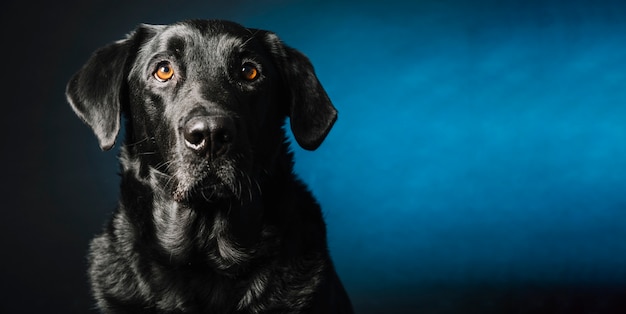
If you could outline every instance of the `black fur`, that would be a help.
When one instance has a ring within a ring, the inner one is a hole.
[[[103,233],[93,240],[89,257],[92,289],[99,308],[105,313],[352,313],[350,302],[333,267],[327,248],[325,226],[319,206],[307,188],[293,174],[292,159],[282,126],[288,116],[297,142],[306,149],[314,150],[321,144],[335,121],[337,113],[319,82],[308,59],[297,51],[286,46],[271,32],[245,28],[232,22],[192,20],[166,26],[142,25],[125,39],[98,50],[68,84],[67,97],[77,115],[91,127],[104,151],[112,147],[119,131],[121,114],[126,117],[126,139],[121,151],[121,198],[117,209]],[[174,74],[171,79],[163,81],[154,74],[165,63]],[[258,77],[248,80],[240,74],[246,65],[258,69]],[[203,133],[194,132],[194,127],[202,127]]]

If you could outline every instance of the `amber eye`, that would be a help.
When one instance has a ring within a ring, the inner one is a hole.
[[[154,77],[161,82],[164,82],[169,80],[173,77],[174,73],[174,71],[172,67],[169,62],[165,61],[158,63],[156,71],[154,73]]]
[[[247,62],[242,65],[240,74],[242,78],[248,81],[253,81],[258,78],[259,74],[259,71],[257,67],[253,64],[249,62]]]

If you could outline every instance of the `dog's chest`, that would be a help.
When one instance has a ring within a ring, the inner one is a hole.
[[[260,272],[235,280],[228,274],[236,269],[238,265],[249,259],[250,251],[239,247],[230,239],[228,231],[229,227],[227,220],[218,213],[209,219],[177,203],[159,202],[159,206],[154,206],[153,218],[156,239],[169,263],[169,267],[161,265],[162,280],[155,281],[156,286],[167,285],[156,290],[165,291],[160,296],[159,307],[195,312],[215,312],[226,313],[247,308],[254,307],[254,301],[266,290],[267,274]]]
[[[175,273],[171,273],[172,277],[166,278],[160,283],[167,285],[158,290],[163,293],[157,294],[156,307],[169,311],[178,310],[187,313],[232,313],[243,310],[254,314],[262,304],[258,304],[258,298],[266,292],[266,284],[264,275],[257,275],[245,284],[240,281],[235,281],[230,278],[214,273],[199,272],[192,270],[187,272],[178,269]]]
[[[184,206],[177,202],[156,200],[153,205],[153,219],[157,243],[168,256],[172,262],[179,263],[186,265],[193,260],[199,259],[203,262],[208,262],[220,270],[226,270],[248,259],[254,249],[240,247],[233,237],[229,220],[222,211],[216,210],[212,213],[202,213]],[[207,212],[215,209],[207,208]]]

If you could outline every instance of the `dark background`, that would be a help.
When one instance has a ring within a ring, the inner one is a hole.
[[[338,123],[321,148],[312,154],[295,147],[298,173],[310,186],[322,204],[328,225],[331,255],[359,313],[626,313],[626,38],[626,5],[619,1],[299,1],[92,1],[9,1],[0,10],[2,62],[0,72],[2,90],[1,177],[0,280],[2,313],[88,313],[93,307],[87,283],[85,256],[89,240],[98,232],[116,204],[118,184],[116,151],[102,153],[89,129],[75,117],[63,95],[66,82],[97,48],[122,37],[140,23],[168,23],[188,18],[229,18],[251,27],[270,29],[311,58],[320,78],[341,114]]]

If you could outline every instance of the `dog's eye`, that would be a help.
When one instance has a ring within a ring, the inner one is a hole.
[[[154,77],[161,82],[164,82],[169,80],[173,77],[174,73],[174,71],[172,67],[169,62],[163,61],[158,64],[156,70],[154,74]]]
[[[248,81],[253,81],[259,77],[259,71],[257,67],[253,64],[249,62],[247,62],[242,65],[240,74],[242,78]]]

